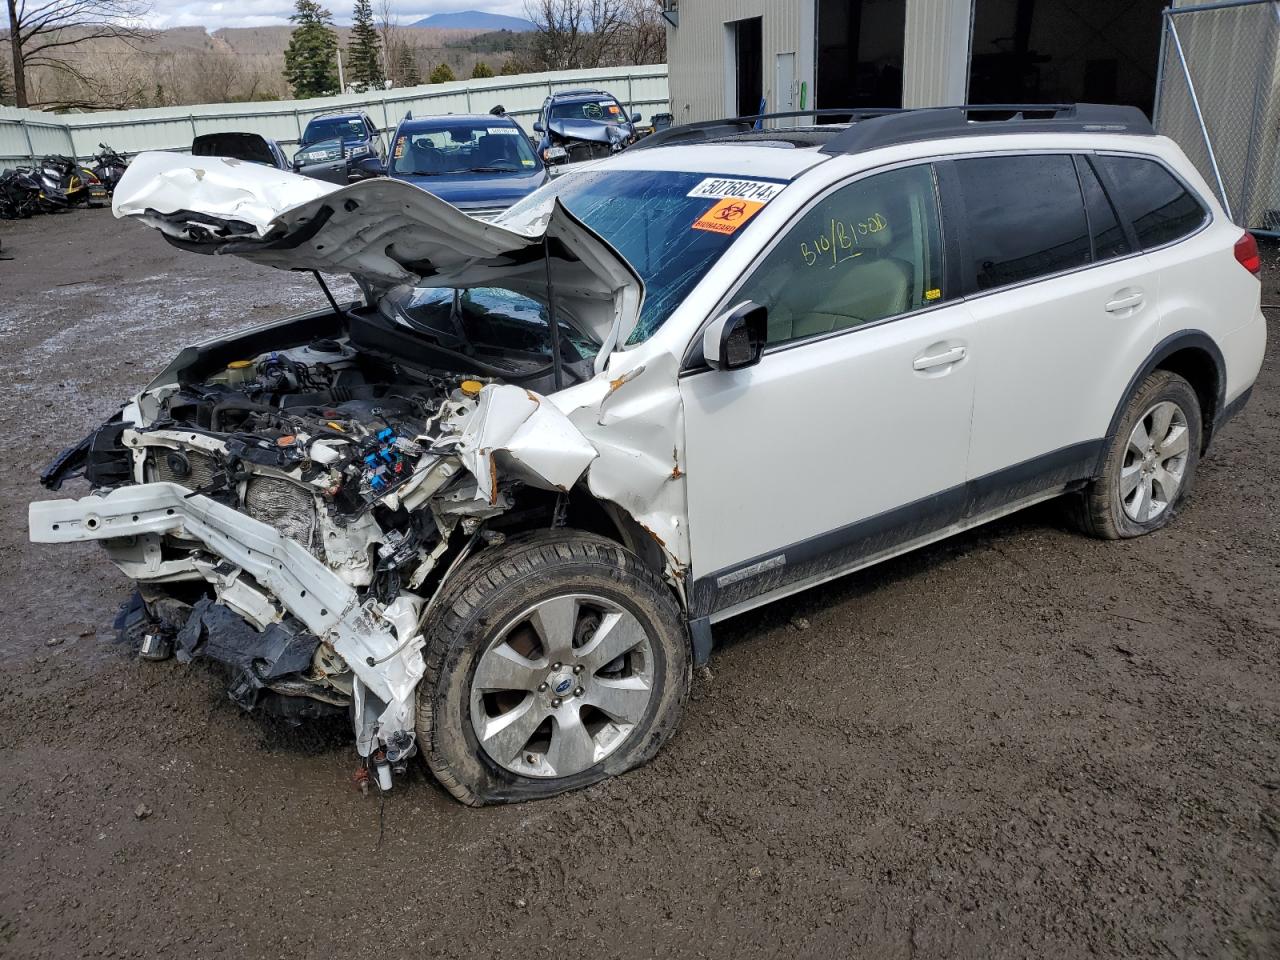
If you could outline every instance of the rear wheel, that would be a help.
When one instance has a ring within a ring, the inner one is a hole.
[[[544,533],[521,538],[484,553],[455,577],[424,649],[427,670],[418,692],[418,732],[426,761],[440,782],[464,803],[478,804],[542,798],[581,787],[647,762],[675,729],[687,697],[691,667],[687,636],[678,606],[666,586],[631,553],[610,540],[583,533]]]
[[[1101,476],[1094,480],[1076,503],[1076,519],[1084,531],[1104,539],[1131,538],[1155,531],[1170,522],[1193,485],[1201,447],[1202,415],[1197,393],[1185,379],[1169,371],[1157,370],[1143,381],[1126,406],[1119,427],[1109,445]]]

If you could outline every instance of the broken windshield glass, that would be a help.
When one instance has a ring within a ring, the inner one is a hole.
[[[519,232],[550,210],[551,198],[558,196],[571,213],[611,244],[631,265],[645,282],[645,299],[639,322],[627,342],[640,344],[656,331],[730,245],[739,229],[763,206],[763,202],[739,199],[706,185],[744,181],[695,173],[664,171],[592,170],[560,178],[512,207],[498,222]],[[784,181],[752,181],[762,200],[776,193]]]

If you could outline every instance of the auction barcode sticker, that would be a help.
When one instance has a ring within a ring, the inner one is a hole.
[[[699,197],[713,199],[738,198],[765,204],[779,194],[786,184],[763,181],[745,180],[719,177],[705,179],[686,195],[690,197]]]

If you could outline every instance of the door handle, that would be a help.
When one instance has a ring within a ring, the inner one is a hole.
[[[1109,301],[1105,305],[1105,310],[1110,313],[1117,313],[1134,309],[1141,305],[1144,300],[1144,296],[1142,292],[1136,292],[1122,296],[1119,296]]]
[[[913,360],[913,370],[921,371],[957,362],[965,357],[967,353],[965,346],[956,346],[942,353],[931,355],[919,356]]]

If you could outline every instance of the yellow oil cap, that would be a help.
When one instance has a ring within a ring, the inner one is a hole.
[[[242,370],[251,367],[254,362],[251,360],[236,360],[231,362],[227,365],[227,369],[234,370]]]
[[[460,388],[464,395],[471,397],[479,395],[484,385],[480,381],[472,380],[463,380],[460,384]]]

